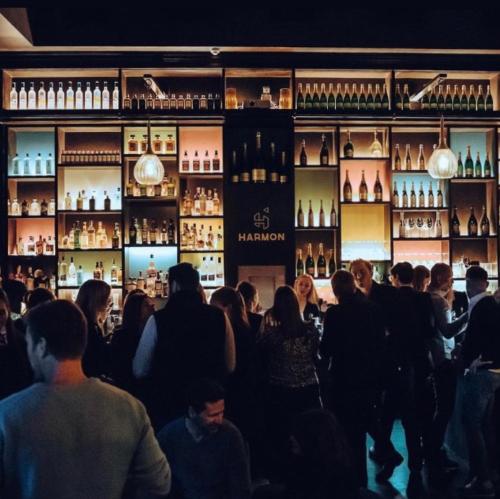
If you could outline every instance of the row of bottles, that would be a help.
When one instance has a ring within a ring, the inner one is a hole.
[[[129,179],[126,186],[126,196],[130,198],[139,197],[168,197],[173,198],[177,196],[177,179],[172,176],[165,176],[161,182],[161,183],[154,185],[149,185],[139,184],[136,180]]]
[[[470,83],[468,91],[465,84],[461,84],[461,90],[459,93],[459,84],[454,84],[452,93],[451,84],[447,84],[445,90],[443,85],[438,85],[431,91],[425,93],[421,99],[421,110],[442,111],[493,111],[493,99],[490,89],[490,85],[487,85],[486,91],[486,95],[483,94],[483,85],[479,84],[477,92],[474,85]],[[396,109],[401,110],[411,110],[408,84],[404,84],[402,93],[400,84],[396,84],[395,99]]]
[[[262,145],[262,135],[260,131],[256,132],[256,145],[251,157],[247,141],[242,144],[241,154],[239,156],[236,150],[232,150],[231,161],[231,183],[264,183],[268,182],[273,183],[288,183],[288,172],[286,154],[285,149],[278,154],[275,142],[270,142],[268,154],[264,153]]]
[[[323,278],[331,277],[336,272],[336,264],[333,249],[329,250],[329,255],[328,264],[324,252],[324,247],[323,243],[319,243],[318,252],[318,258],[315,262],[312,249],[312,243],[307,243],[307,254],[304,262],[302,249],[297,249],[296,271],[296,275],[299,276],[306,273],[312,277]]]
[[[322,134],[321,141],[322,139],[322,144],[319,153],[319,166],[326,166],[330,165],[330,155],[328,146],[326,140],[325,134]],[[308,158],[306,150],[306,143],[304,138],[301,143],[301,149],[299,158],[299,162],[300,166],[308,166]]]
[[[207,189],[207,192],[204,187],[196,187],[195,195],[191,195],[190,189],[186,189],[182,202],[181,216],[218,216],[222,215],[222,205],[216,188],[212,189]]]
[[[400,219],[398,236],[400,239],[409,238],[420,238],[424,239],[433,238],[443,238],[443,233],[440,213],[438,210],[435,220],[432,216],[422,217],[410,217],[406,219],[403,211],[400,215]]]
[[[394,181],[392,200],[393,207],[398,208],[444,208],[444,199],[439,182],[436,194],[434,196],[433,183],[430,181],[428,185],[427,198],[424,190],[423,182],[420,182],[420,187],[417,195],[413,180],[411,184],[410,196],[408,194],[406,185],[406,181],[403,181],[402,191],[400,196],[398,188],[398,183]]]
[[[121,163],[120,149],[114,150],[63,150],[61,153],[61,158],[60,160],[62,164],[98,164]]]
[[[78,191],[77,195],[67,192],[64,201],[64,210],[71,211],[88,211],[105,210],[103,211],[117,210],[121,209],[121,188],[118,187],[112,200],[109,196],[108,192],[105,189],[102,194],[97,192],[96,190],[93,190],[90,199],[85,190]]]
[[[202,159],[200,157],[196,149],[193,154],[185,150],[181,162],[180,171],[183,173],[221,173],[221,160],[216,149],[211,157],[207,149]]]
[[[68,287],[72,287],[81,286],[85,280],[85,273],[90,275],[86,278],[91,278],[105,281],[113,285],[120,285],[122,281],[122,268],[117,265],[114,258],[112,261],[111,269],[107,272],[106,272],[102,261],[97,261],[93,271],[88,272],[79,264],[75,262],[75,257],[71,256],[69,263],[66,260],[64,254],[58,264],[58,282],[59,286]]]
[[[192,251],[215,251],[223,249],[223,240],[222,227],[220,224],[215,232],[212,225],[205,228],[204,224],[201,224],[199,230],[196,223],[192,224],[190,228],[188,223],[184,223],[182,229],[180,242],[181,250]]]
[[[406,150],[404,160],[404,162],[402,161],[400,153],[400,144],[395,144],[394,164],[393,169],[397,171],[404,170],[419,170],[421,171],[426,170],[426,160],[424,152],[424,145],[422,144],[419,145],[419,152],[416,163],[414,163],[412,157],[410,144],[406,144]]]
[[[139,270],[139,275],[136,277],[129,276],[129,277],[126,283],[126,291],[129,292],[137,289],[145,291],[150,297],[155,298],[155,297],[160,298],[168,296],[168,273],[164,272],[161,270],[157,270],[153,254],[151,253],[148,267],[144,272]]]
[[[26,89],[26,83],[21,80],[19,92],[17,89],[17,83],[13,81],[10,93],[10,110],[23,110],[27,109],[32,110],[82,110],[119,109],[119,89],[118,82],[115,80],[112,92],[108,87],[108,82],[104,80],[102,91],[100,87],[101,83],[97,80],[92,90],[90,82],[86,82],[85,90],[82,89],[82,82],[77,82],[76,90],[73,89],[72,81],[68,81],[66,89],[65,90],[63,82],[59,82],[57,92],[54,87],[54,82],[49,82],[47,91],[45,86],[46,82],[40,81],[38,90],[35,90],[35,82],[30,82],[28,92]]]
[[[297,111],[332,111],[336,110],[340,111],[389,110],[389,98],[385,84],[382,85],[382,92],[380,84],[367,84],[367,90],[365,93],[365,84],[360,84],[359,95],[357,83],[353,83],[350,91],[349,83],[345,83],[343,92],[341,83],[337,83],[335,93],[333,83],[328,83],[328,91],[325,83],[314,83],[311,92],[311,83],[305,83],[305,91],[302,83],[298,83],[298,88],[296,102]]]
[[[489,154],[487,151],[484,164],[481,163],[480,154],[478,151],[475,162],[474,163],[471,154],[471,146],[467,146],[467,154],[464,166],[462,159],[461,152],[458,153],[458,164],[456,176],[458,178],[489,178],[493,177],[493,170],[489,158]]]
[[[55,276],[48,276],[43,269],[36,269],[33,271],[33,266],[28,266],[26,272],[23,272],[22,265],[17,265],[15,273],[9,274],[9,278],[17,280],[25,284],[27,290],[31,291],[39,287],[54,290],[55,288]]]
[[[23,237],[19,237],[16,243],[12,249],[12,255],[25,256],[38,256],[49,255],[47,256],[55,255],[55,242],[52,236],[49,235],[46,240],[41,234],[35,241],[35,236],[30,235],[27,239],[23,239]]]
[[[27,217],[31,216],[38,217],[55,216],[56,203],[54,198],[51,198],[48,203],[45,198],[40,202],[35,198],[29,203],[24,199],[20,204],[17,198],[14,198],[12,202],[11,202],[9,197],[7,202],[8,210],[8,215],[16,217]]]
[[[173,154],[176,150],[176,141],[173,134],[167,134],[167,138],[163,139],[160,134],[155,134],[154,138],[151,142],[151,147],[154,153],[159,154]],[[130,154],[142,154],[147,152],[148,142],[148,136],[144,133],[141,140],[136,139],[135,134],[131,134],[127,142],[127,152]]]
[[[203,256],[201,266],[197,269],[200,276],[200,281],[203,286],[216,287],[224,285],[224,267],[222,261],[222,257],[207,256]]]
[[[173,219],[163,220],[160,227],[156,219],[151,219],[143,218],[141,225],[138,221],[138,218],[132,218],[130,222],[128,236],[130,246],[131,245],[176,245],[176,229]]]
[[[102,221],[97,221],[97,230],[94,226],[93,220],[89,220],[88,224],[84,221],[80,227],[80,220],[73,223],[69,233],[62,235],[61,242],[61,249],[74,250],[113,249],[120,249],[122,244],[120,224],[115,222],[112,234],[110,238]]]
[[[467,237],[486,237],[490,235],[490,222],[486,212],[485,206],[483,204],[482,211],[482,216],[479,224],[474,212],[474,208],[470,206],[470,214],[467,223]],[[453,214],[450,225],[451,237],[459,237],[463,235],[460,227],[461,223],[457,213],[457,208],[455,205],[453,212]]]
[[[335,203],[332,198],[330,214],[327,225],[326,220],[326,215],[323,206],[323,200],[320,200],[320,206],[318,220],[318,224],[315,223],[315,219],[314,212],[312,206],[312,200],[309,200],[309,206],[307,218],[307,226],[305,224],[305,219],[304,212],[302,208],[302,202],[303,201],[299,200],[299,205],[297,213],[297,227],[301,228],[305,227],[337,227],[337,214],[335,208]]]
[[[188,92],[185,94],[178,94],[172,93],[161,98],[150,93],[146,95],[145,93],[133,93],[132,96],[127,92],[123,102],[123,108],[136,111],[155,110],[178,110],[201,111],[212,111],[216,112],[221,111],[221,97],[219,93],[197,94]]]
[[[346,175],[343,187],[343,202],[349,203],[353,201],[353,192],[351,183],[349,177],[349,170],[346,170]],[[369,193],[368,187],[365,178],[365,174],[363,169],[362,174],[358,192],[359,194],[359,202],[364,203],[369,201],[368,197]],[[383,202],[383,190],[382,185],[380,181],[379,174],[379,169],[376,172],[376,178],[373,189],[373,202]]]
[[[27,152],[22,160],[18,153],[12,159],[12,176],[52,176],[55,174],[53,154],[49,153],[45,158],[40,152],[33,160]]]

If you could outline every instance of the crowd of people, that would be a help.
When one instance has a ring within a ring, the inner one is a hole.
[[[458,468],[448,430],[452,418],[457,421],[468,452],[469,477],[461,493],[465,497],[494,498],[499,484],[500,454],[495,432],[500,420],[495,394],[500,386],[500,295],[490,293],[487,272],[477,265],[467,268],[465,293],[454,292],[451,267],[440,262],[430,269],[404,262],[392,266],[389,285],[374,282],[372,263],[360,259],[332,275],[331,284],[336,303],[321,307],[312,277],[300,275],[294,285],[276,288],[272,308],[261,313],[257,288],[248,281],[216,289],[207,301],[197,270],[183,262],[169,269],[170,296],[164,307],[156,311],[153,301],[142,291],[132,291],[124,299],[122,325],[106,336],[104,326],[112,307],[111,286],[100,280],[88,280],[80,288],[75,303],[56,299],[46,288],[25,292],[18,281],[6,281],[0,293],[0,414],[0,496],[8,498],[40,498],[103,499],[168,496],[177,499],[348,499],[378,497],[368,489],[367,457],[376,462],[376,482],[386,483],[404,460],[391,441],[395,420],[401,418],[408,456],[408,497],[422,497],[427,487],[442,488]],[[374,445],[367,449],[368,434]]]

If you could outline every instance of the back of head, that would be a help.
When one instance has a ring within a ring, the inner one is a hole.
[[[21,306],[24,297],[27,291],[26,286],[20,281],[13,279],[8,279],[3,282],[3,288],[8,298],[10,305],[11,310],[13,313],[20,314],[21,312]]]
[[[89,323],[96,323],[98,314],[102,310],[106,308],[111,292],[111,286],[104,281],[95,279],[91,279],[84,282],[80,288],[75,302],[80,308]]]
[[[471,298],[486,291],[489,285],[488,280],[488,275],[486,270],[478,265],[475,265],[468,268],[466,272],[466,291],[469,298]]]
[[[169,268],[169,284],[170,292],[173,293],[178,290],[189,291],[197,291],[200,283],[199,272],[189,263],[184,262]]]
[[[473,265],[468,268],[465,275],[466,279],[478,281],[483,281],[483,282],[488,280],[488,276],[487,271],[483,268],[477,265]]]
[[[257,293],[257,289],[251,282],[247,281],[241,281],[237,284],[236,289],[242,296],[246,306],[249,308],[256,299]]]
[[[196,413],[200,413],[205,409],[206,403],[213,403],[225,399],[225,392],[223,387],[214,380],[206,378],[201,378],[192,383],[187,390],[187,399],[188,407],[193,408]]]
[[[241,294],[233,288],[228,286],[223,286],[213,292],[210,298],[210,304],[216,306],[225,310],[233,327],[248,326],[248,320],[246,311]]]
[[[283,331],[285,334],[294,335],[300,332],[303,327],[303,323],[298,300],[296,293],[292,287],[288,286],[279,286],[275,293],[272,310],[273,318]]]
[[[408,262],[399,262],[392,267],[390,271],[391,275],[397,277],[400,283],[406,285],[410,285],[413,283],[414,273],[413,266]]]
[[[335,295],[339,300],[341,300],[350,296],[354,295],[356,288],[354,277],[352,273],[346,270],[340,269],[334,273],[332,279],[332,288]]]
[[[437,263],[432,266],[430,273],[431,275],[431,279],[430,286],[433,288],[439,288],[443,283],[447,282],[452,273],[451,268],[448,264],[442,263]]]
[[[30,310],[25,319],[27,333],[31,336],[33,344],[37,344],[41,338],[45,339],[49,353],[53,355],[57,360],[76,359],[81,358],[86,348],[87,336],[87,322],[82,312],[78,306],[67,300],[57,300],[55,301],[43,303]]]
[[[149,298],[143,291],[135,293],[129,293],[126,298],[124,302],[123,309],[122,324],[123,328],[132,330],[133,332],[138,330],[142,315],[142,309],[144,302]]]
[[[27,309],[30,310],[35,307],[43,303],[53,301],[55,300],[55,296],[49,289],[43,288],[37,288],[33,290],[28,292],[25,297],[25,301]]]
[[[418,265],[414,267],[413,287],[418,291],[425,291],[424,286],[425,280],[430,278],[431,273],[427,267],[423,265]]]

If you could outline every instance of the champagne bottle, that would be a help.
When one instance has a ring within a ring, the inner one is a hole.
[[[445,110],[445,98],[443,92],[443,85],[439,85],[438,87],[439,91],[437,100],[437,104],[438,110],[442,111]]]
[[[284,184],[288,182],[288,176],[286,158],[286,151],[282,151],[281,154],[281,163],[280,174],[279,178],[281,184]]]
[[[473,161],[472,159],[470,150],[471,146],[467,146],[467,155],[465,165],[465,177],[468,178],[473,178],[474,174],[474,168]]]
[[[296,275],[297,277],[304,274],[305,271],[303,258],[302,255],[302,250],[298,248],[297,252],[296,271]]]
[[[242,165],[239,179],[241,183],[246,183],[250,182],[250,171],[248,159],[248,147],[246,142],[243,143]]]
[[[308,83],[307,82],[306,87],[305,105],[304,107],[306,111],[312,110],[312,98],[310,88],[310,84]]]
[[[485,101],[483,93],[482,85],[478,85],[478,89],[477,106],[477,111],[485,112]]]
[[[457,174],[456,173],[457,178],[463,178],[464,176],[464,166],[462,160],[461,152],[459,152],[458,155]]]
[[[323,206],[323,200],[320,200],[320,204],[319,221],[319,226],[321,227],[325,227],[325,214]]]
[[[350,106],[351,110],[358,110],[359,108],[359,101],[357,91],[357,86],[355,82],[353,85],[353,88],[350,100]]]
[[[318,91],[318,84],[316,83],[314,83],[313,88],[312,107],[313,110],[319,110],[320,108],[320,99]]]
[[[252,181],[255,183],[265,183],[266,179],[266,170],[263,156],[262,155],[261,132],[257,130],[256,137],[256,152],[255,161],[254,165],[252,169]]]
[[[278,183],[279,181],[279,174],[277,161],[276,156],[275,143],[271,141],[270,146],[270,160],[269,177],[269,181],[272,183]]]
[[[486,208],[483,204],[482,210],[483,210],[481,221],[480,223],[481,237],[485,237],[490,235],[490,223],[486,213]]]
[[[327,267],[326,260],[324,254],[323,243],[319,243],[319,252],[317,264],[317,268],[318,278],[326,278]]]
[[[408,196],[406,188],[406,181],[403,181],[402,200],[402,206],[403,208],[407,208],[408,206]]]
[[[344,202],[348,203],[352,202],[352,187],[349,178],[349,174],[347,169],[346,172],[346,176],[343,187],[343,194]]]
[[[409,95],[408,84],[405,84],[403,88],[404,88],[403,93],[403,110],[410,110],[410,100]]]
[[[474,208],[470,206],[470,216],[468,222],[468,236],[471,237],[477,237],[478,233],[478,223],[476,218],[474,214]]]
[[[372,88],[372,84],[368,84],[366,102],[366,109],[370,111],[375,110],[375,104],[373,92]]]
[[[383,192],[382,185],[379,178],[379,170],[377,170],[376,173],[376,180],[374,186],[374,190],[375,202],[382,202],[383,198]]]
[[[308,227],[314,227],[314,214],[312,208],[312,202],[313,201],[309,200],[308,219]]]
[[[323,166],[328,166],[329,164],[329,152],[326,140],[326,138],[325,134],[322,134],[322,146],[320,152],[320,165]]]
[[[438,183],[437,200],[437,207],[439,208],[443,208],[444,204],[444,200],[442,192],[440,183]]]
[[[434,195],[433,191],[432,182],[429,183],[428,200],[428,207],[430,208],[434,208],[434,204],[435,200],[434,199]]]
[[[298,86],[296,105],[297,110],[304,110],[305,108],[305,99],[304,99],[302,83],[299,83]]]
[[[414,183],[413,180],[411,184],[410,199],[410,208],[416,208],[416,195],[414,187]]]
[[[308,242],[307,249],[307,256],[305,265],[305,269],[306,273],[314,277],[315,273],[315,263],[312,252],[312,244]]]
[[[337,83],[336,96],[336,102],[335,106],[336,110],[343,110],[344,108],[343,104],[343,100],[341,88],[341,84],[339,83]]]
[[[445,104],[445,110],[447,111],[451,111],[453,108],[453,102],[451,92],[451,85],[448,84],[446,87]]]
[[[482,178],[482,165],[480,159],[480,155],[478,151],[475,164],[475,175],[473,175],[477,178]]]
[[[428,111],[430,108],[430,103],[429,92],[425,92],[423,96],[421,102],[421,109],[424,111]]]
[[[333,198],[331,203],[330,220],[330,226],[332,227],[336,227],[337,225],[337,216],[335,208],[335,203]]]
[[[406,144],[405,164],[405,169],[408,170],[412,170],[412,161],[410,151],[410,144]]]
[[[359,189],[359,201],[362,202],[367,202],[368,200],[368,188],[366,183],[364,170],[362,170],[362,175],[360,184]]]
[[[420,144],[419,147],[419,151],[418,160],[419,170],[424,170],[426,169],[424,152],[423,149],[423,144]]]
[[[329,83],[328,91],[327,108],[329,111],[333,112],[335,109],[335,96],[333,90],[333,83]]]
[[[380,85],[376,83],[375,88],[374,107],[375,110],[379,110],[382,109],[382,99],[380,91]]]
[[[486,157],[484,165],[484,177],[486,178],[490,178],[492,177],[492,173],[491,164],[489,160],[489,154],[490,153],[486,152]]]
[[[347,131],[347,141],[343,149],[345,158],[353,158],[354,156],[354,147],[351,141],[350,131],[348,129]]]
[[[381,106],[382,110],[388,110],[389,108],[389,97],[387,91],[386,85],[384,82],[383,86],[382,101]]]
[[[456,84],[455,83],[454,88],[452,103],[452,110],[456,111],[460,111],[460,99],[458,89],[458,85]]]
[[[321,91],[319,99],[319,109],[325,112],[328,108],[328,100],[326,94],[325,87],[325,83],[321,83]]]
[[[231,161],[231,183],[239,183],[239,175],[237,161],[237,155],[236,150],[232,150]]]
[[[301,144],[300,161],[300,166],[307,166],[307,155],[305,147],[305,140],[303,139]]]
[[[454,237],[460,237],[460,222],[457,213],[457,208],[455,205],[451,222],[451,235]]]
[[[364,84],[361,84],[360,89],[360,94],[358,102],[358,109],[364,111],[367,109],[367,101],[365,92],[364,88]]]
[[[487,93],[485,103],[485,110],[488,111],[493,111],[493,100],[490,89],[490,85],[487,85]]]
[[[474,85],[471,84],[469,88],[468,108],[469,111],[475,111],[477,110],[476,105],[476,101],[475,94]]]
[[[328,269],[329,277],[332,277],[336,270],[336,264],[334,256],[334,252],[332,248],[329,252],[329,256]]]
[[[423,182],[420,182],[419,196],[418,199],[418,207],[420,208],[424,208],[425,206],[425,196],[423,188]]]
[[[395,102],[396,108],[399,112],[400,111],[403,109],[403,101],[401,93],[400,84],[396,84],[395,97]]]
[[[399,193],[397,187],[397,183],[395,180],[394,183],[392,198],[393,206],[395,208],[399,208],[400,206]]]
[[[431,91],[429,106],[429,107],[431,111],[434,111],[438,109],[437,98],[436,92],[437,90],[435,87],[433,91]]]
[[[349,86],[346,82],[344,88],[343,108],[345,110],[350,110],[351,108],[351,100],[349,92]]]
[[[297,227],[304,227],[304,215],[302,207],[301,200],[299,200],[299,205],[297,213]]]
[[[395,149],[394,169],[398,171],[401,170],[401,165],[400,148],[399,144],[396,144]]]
[[[460,107],[460,110],[463,111],[467,111],[468,109],[468,100],[467,95],[466,86],[464,83],[461,87]]]

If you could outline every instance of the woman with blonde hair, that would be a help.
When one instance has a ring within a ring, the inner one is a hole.
[[[301,314],[304,320],[310,320],[314,317],[320,317],[320,312],[318,304],[318,295],[315,287],[313,278],[307,274],[303,274],[296,278],[294,283],[294,287],[298,300]]]
[[[76,304],[80,307],[87,320],[88,327],[87,346],[82,361],[83,369],[85,374],[90,377],[97,377],[108,374],[110,367],[110,361],[109,348],[104,336],[104,331],[103,327],[112,307],[111,286],[102,280],[91,279],[83,283],[79,290],[76,300]]]

